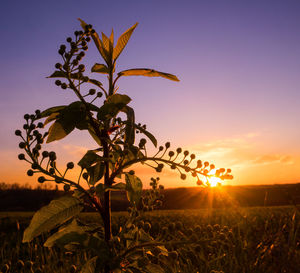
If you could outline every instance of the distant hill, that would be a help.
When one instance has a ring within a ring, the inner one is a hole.
[[[239,186],[224,186],[212,188],[203,188],[199,187],[181,188],[167,189],[163,190],[164,198],[162,209],[193,209],[213,207],[214,208],[219,208],[239,206],[245,207],[252,206],[278,206],[296,204],[300,204],[300,183],[295,184],[265,185]],[[17,186],[19,185],[9,186],[8,184],[0,183],[0,211],[35,211],[47,204],[52,200],[66,193],[57,189],[38,188],[34,189]],[[126,198],[126,192],[112,192],[112,198],[115,200],[112,204],[112,210],[117,211],[126,210],[129,204]]]

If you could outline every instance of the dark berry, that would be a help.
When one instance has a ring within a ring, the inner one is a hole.
[[[33,176],[34,173],[33,170],[32,171],[31,169],[27,171],[27,175],[29,176]]]
[[[19,148],[24,149],[26,146],[25,142],[20,142],[19,144]]]
[[[89,42],[91,41],[90,37],[86,37],[86,41]]]
[[[40,183],[44,183],[46,180],[44,176],[40,176],[38,179],[39,184]]]
[[[68,170],[69,169],[73,169],[74,167],[74,163],[73,162],[69,162],[67,165]]]
[[[53,168],[49,168],[49,173],[53,175],[55,173],[55,169]]]
[[[63,66],[59,63],[56,63],[55,66],[56,69],[61,69],[62,67]]]
[[[28,124],[24,124],[23,127],[24,130],[28,130],[29,129],[29,125]]]
[[[37,125],[38,128],[43,128],[44,126],[42,122],[39,122]]]
[[[78,67],[78,68],[80,72],[84,72],[85,70],[85,66],[82,64],[81,63]]]
[[[63,188],[64,188],[64,191],[68,192],[70,189],[70,185],[66,184],[65,184]]]
[[[97,97],[102,97],[103,93],[102,95],[102,92],[98,92],[97,95]]]
[[[56,153],[52,151],[52,152],[49,153],[49,157],[51,161],[57,160],[56,159]]]
[[[23,154],[19,154],[18,157],[19,160],[24,160],[25,159],[25,155]]]
[[[61,85],[61,81],[60,80],[56,80],[55,83],[58,87],[59,86]]]
[[[70,37],[69,37],[65,40],[69,43],[73,42],[72,41],[72,38]]]
[[[89,91],[89,95],[94,95],[96,92],[96,90],[94,89],[90,89]]]
[[[31,166],[32,169],[38,169],[39,166],[35,161]]]
[[[21,136],[21,131],[20,130],[16,130],[15,133],[16,134],[14,135]]]
[[[25,114],[24,117],[25,120],[27,120],[31,117],[30,116],[29,114]]]
[[[61,86],[62,89],[67,89],[67,84],[66,83],[62,83]]]
[[[169,148],[170,146],[170,142],[166,142],[165,145],[166,148]]]

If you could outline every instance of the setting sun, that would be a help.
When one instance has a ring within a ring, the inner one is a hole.
[[[215,187],[221,185],[223,181],[219,178],[215,176],[210,177],[208,179],[208,183],[209,183],[211,187]]]

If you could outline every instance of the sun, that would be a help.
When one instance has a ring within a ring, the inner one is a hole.
[[[222,180],[219,178],[215,176],[210,176],[212,177],[208,177],[208,181],[211,187],[215,187],[220,185],[222,184]]]

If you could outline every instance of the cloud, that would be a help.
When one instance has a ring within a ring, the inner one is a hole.
[[[265,154],[267,155],[263,155],[259,156],[252,161],[252,164],[257,165],[263,165],[279,163],[284,164],[292,164],[294,163],[291,156],[287,155],[271,154]]]

